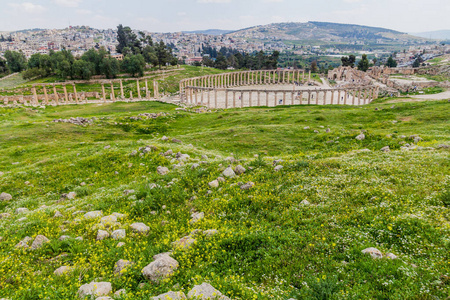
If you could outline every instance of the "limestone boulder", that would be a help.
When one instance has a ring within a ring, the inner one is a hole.
[[[157,173],[160,175],[165,175],[169,173],[169,169],[166,167],[158,166],[157,169]]]
[[[169,291],[169,292],[150,298],[153,300],[174,300],[187,299],[185,294],[182,292],[181,291],[177,292]]]
[[[18,244],[15,245],[15,248],[27,248],[29,247],[29,243],[32,239],[31,237],[27,236],[25,238],[21,240]]]
[[[248,182],[244,184],[239,187],[243,190],[247,190],[251,189],[254,185],[254,183],[252,182]]]
[[[85,219],[94,219],[102,217],[103,215],[102,211],[92,211],[85,213],[84,216]]]
[[[219,187],[219,182],[218,180],[214,180],[210,182],[207,184],[211,187],[215,188]]]
[[[195,245],[196,240],[190,236],[186,236],[172,243],[174,247],[180,248],[182,249],[186,249],[190,248],[194,243]]]
[[[121,260],[117,261],[114,267],[114,274],[119,275],[123,273],[126,268],[132,266],[134,263],[131,261],[120,259]]]
[[[16,214],[28,213],[29,212],[28,208],[17,208],[15,212],[16,212]]]
[[[237,175],[239,175],[243,174],[246,170],[242,165],[237,165],[234,169],[234,173]]]
[[[126,237],[126,233],[125,229],[120,229],[113,231],[111,235],[111,236],[114,240],[118,240],[123,239]]]
[[[222,173],[224,177],[231,178],[235,177],[236,175],[232,168],[230,167],[229,167],[225,169]]]
[[[381,151],[386,153],[390,152],[390,147],[388,146],[386,146],[380,149]]]
[[[0,201],[7,201],[12,200],[12,196],[8,193],[2,192],[0,195]]]
[[[31,246],[31,249],[35,250],[40,248],[46,243],[51,241],[46,237],[43,235],[37,235]]]
[[[110,236],[108,232],[104,230],[98,230],[96,240],[98,241],[103,240],[109,237]]]
[[[112,286],[110,282],[90,282],[92,283],[81,285],[78,291],[78,294],[81,299],[83,299],[87,296],[93,296],[98,297],[105,296],[109,295],[112,291]]]
[[[204,212],[199,212],[197,213],[193,213],[191,214],[191,218],[190,223],[193,224],[199,221],[204,218]]]
[[[131,230],[138,233],[145,234],[149,232],[150,229],[151,228],[143,223],[134,223],[130,225]]]
[[[157,255],[155,260],[151,263],[142,269],[142,273],[144,277],[153,282],[157,283],[161,280],[170,277],[174,272],[174,271],[178,269],[179,265],[178,261],[166,254],[162,255]]]
[[[64,276],[63,275],[68,273],[72,271],[72,267],[68,266],[62,266],[60,267],[54,271],[54,275],[60,276]]]
[[[284,167],[281,165],[277,165],[276,167],[275,165],[274,171],[279,171]]]
[[[230,300],[231,299],[225,296],[219,291],[209,284],[204,282],[201,285],[197,285],[192,288],[188,293],[187,297],[189,299],[193,298],[194,299],[208,300],[209,299],[226,300]]]
[[[360,135],[356,136],[355,140],[356,139],[361,141],[365,139],[365,136],[362,132]]]
[[[380,250],[379,250],[375,248],[371,247],[363,250],[362,251],[363,254],[369,254],[372,258],[376,259],[384,257],[383,256]]]

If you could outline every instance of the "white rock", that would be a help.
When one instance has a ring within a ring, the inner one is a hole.
[[[395,255],[396,254],[391,253],[387,253],[385,256],[390,259],[396,259],[399,257]]]
[[[195,239],[190,236],[186,236],[172,243],[174,247],[180,248],[183,249],[187,249],[191,247],[196,241],[196,239]]]
[[[123,273],[126,268],[134,264],[133,262],[127,260],[119,259],[121,260],[117,261],[114,267],[114,272],[115,274],[119,274]]]
[[[101,296],[105,296],[111,293],[112,291],[112,287],[110,282],[90,282],[92,283],[82,285],[79,289],[78,292],[79,297],[83,299],[87,296],[92,296],[90,295],[97,297]]]
[[[31,246],[32,249],[38,249],[42,247],[44,243],[50,242],[50,240],[46,237],[42,235],[37,235]]]
[[[201,166],[197,163],[193,163],[195,164],[192,164],[191,168],[192,170],[197,168]]]
[[[167,167],[158,166],[157,169],[157,173],[160,175],[164,175],[168,174],[169,170]]]
[[[378,249],[371,247],[369,248],[365,248],[367,249],[362,250],[362,253],[366,254],[370,254],[372,258],[376,259],[377,258],[382,258],[382,253]]]
[[[157,283],[162,279],[170,277],[178,267],[179,263],[174,259],[166,254],[158,255],[156,259],[151,263],[142,269],[142,273],[147,279]]]
[[[191,215],[191,219],[190,223],[192,224],[197,222],[204,218],[204,212],[200,212],[198,213],[192,213]]]
[[[389,146],[386,146],[380,149],[381,151],[386,153],[389,152],[390,152],[390,150]]]
[[[189,291],[188,295],[187,295],[189,299],[191,298],[204,300],[211,299],[229,300],[230,298],[227,297],[223,295],[220,291],[216,290],[213,286],[205,282],[200,285],[198,285],[194,286],[192,290]]]
[[[151,228],[143,223],[134,223],[130,225],[131,230],[138,233],[143,233],[145,234],[149,232],[150,229]]]
[[[8,201],[12,199],[12,196],[10,194],[3,192],[0,195],[0,201]]]
[[[15,214],[27,213],[30,211],[26,208],[17,208],[15,212],[17,213]]]
[[[219,187],[219,183],[218,180],[214,180],[210,182],[207,184],[211,187],[212,187],[216,188]]]
[[[58,240],[62,241],[70,239],[71,237],[67,235],[62,235]]]
[[[98,297],[94,299],[96,300],[114,300],[114,299],[108,296],[101,296],[103,297]]]
[[[17,244],[14,246],[17,248],[27,248],[29,247],[28,244],[32,239],[31,237],[27,236]]]
[[[0,219],[5,218],[7,218],[11,216],[9,213],[0,213]]]
[[[97,235],[96,240],[100,241],[98,240],[103,240],[109,237],[110,236],[108,232],[103,230],[98,230],[98,231]]]
[[[121,289],[119,290],[114,293],[114,296],[125,296],[126,294],[126,293],[125,289]]]
[[[110,215],[108,216],[103,217],[100,219],[100,223],[102,223],[104,225],[111,225],[116,223],[117,221],[117,217],[114,215]]]
[[[93,219],[98,218],[103,216],[103,215],[102,211],[91,211],[84,214],[84,216],[85,219]]]
[[[214,229],[211,229],[203,231],[203,234],[207,236],[212,236],[218,233],[218,230]]]
[[[300,204],[305,205],[310,205],[310,202],[305,199],[306,200],[301,201]]]
[[[169,292],[150,298],[153,300],[174,300],[187,299],[185,294],[182,292],[181,291],[177,292],[169,291]]]
[[[57,218],[64,217],[61,213],[62,212],[56,211],[53,217],[53,218]]]
[[[229,167],[225,169],[222,174],[224,174],[222,175],[228,178],[232,178],[236,176],[236,175],[232,168],[230,167]]]
[[[246,170],[242,165],[237,165],[239,166],[236,166],[234,170],[235,174],[239,175],[243,174]]]
[[[275,171],[279,171],[284,167],[282,165],[278,165],[274,168]]]
[[[126,244],[124,242],[120,242],[115,246],[118,248],[122,247]]]
[[[69,266],[61,266],[61,267],[57,269],[54,271],[54,275],[61,276],[65,274],[70,272],[73,269]]]
[[[76,197],[76,193],[74,192],[69,192],[66,197],[67,199],[71,200],[75,198]]]
[[[360,135],[356,136],[355,140],[356,139],[361,141],[365,139],[365,136],[362,132]]]
[[[243,190],[248,190],[252,188],[255,184],[252,182],[248,182],[244,184],[239,187]]]
[[[126,233],[125,229],[119,229],[114,231],[113,231],[111,235],[111,237],[115,240],[124,239],[126,237]]]

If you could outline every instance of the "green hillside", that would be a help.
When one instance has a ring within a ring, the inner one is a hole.
[[[79,299],[79,288],[94,281],[112,287],[106,291],[115,299],[163,299],[152,297],[171,291],[179,291],[192,296],[194,286],[206,282],[231,299],[446,299],[450,294],[450,178],[449,149],[439,145],[450,145],[450,131],[447,100],[427,102],[390,104],[374,103],[362,107],[326,106],[264,107],[213,111],[179,110],[177,106],[156,102],[98,104],[35,108],[0,108],[0,193],[4,199],[0,201],[0,298],[17,299]],[[143,274],[144,267],[163,258],[176,261],[167,277],[155,280]],[[383,253],[383,258],[373,258],[361,251],[373,246]],[[86,118],[84,125],[53,121],[72,117]],[[230,166],[239,174],[227,178],[223,172]],[[144,223],[144,232],[139,234],[135,223]],[[168,167],[166,176],[157,172],[158,167]],[[354,139],[362,132],[366,135],[364,140]],[[128,261],[121,268],[117,263],[120,259]],[[386,258],[387,252],[396,255],[396,259]],[[386,146],[390,146],[390,152],[379,151]],[[125,292],[119,296],[111,294],[121,290]],[[148,118],[141,113],[155,113]],[[172,252],[155,258],[158,253]]]

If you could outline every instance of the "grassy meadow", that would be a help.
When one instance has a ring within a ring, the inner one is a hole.
[[[388,104],[376,101],[366,106],[282,106],[207,111],[192,109],[180,110],[174,105],[155,102],[120,103],[38,107],[0,107],[0,193],[11,193],[12,199],[0,203],[0,298],[15,299],[78,299],[78,287],[94,280],[111,282],[113,291],[124,289],[126,293],[113,299],[147,299],[171,291],[187,292],[195,285],[207,282],[231,299],[447,299],[450,295],[450,150],[437,145],[450,144],[450,110],[448,101]],[[152,261],[154,255],[169,251],[180,265],[173,275],[157,283],[148,281],[140,271]],[[241,165],[247,170],[242,174],[219,182],[219,188],[208,185],[229,166]],[[102,211],[104,217],[117,212],[126,216],[112,224],[100,224],[100,218],[88,219],[83,215],[90,211]],[[15,246],[27,236],[33,240],[38,235],[45,235],[50,241],[37,250]],[[119,228],[127,230],[125,239],[96,240],[98,229],[112,231]],[[398,259],[374,259],[360,251],[373,246],[384,254],[393,252]],[[91,124],[83,126],[52,121],[72,117],[94,118]],[[139,221],[151,227],[147,235],[134,233],[129,226]],[[119,258],[135,262],[118,275],[113,272]],[[177,247],[172,243],[188,235],[196,241],[185,249]],[[134,118],[142,113],[165,113],[154,119]],[[205,217],[196,222],[191,222],[192,212],[203,212]],[[61,266],[70,266],[70,271],[60,276],[53,274]],[[191,157],[181,162],[174,157],[178,151]],[[169,167],[168,175],[158,175],[157,166]],[[421,137],[409,151],[400,147],[414,143],[412,135]],[[66,199],[60,195],[76,192],[75,199]],[[254,182],[250,189],[241,189],[242,183]],[[201,231],[216,229],[215,235],[206,235]],[[355,139],[362,131],[365,135],[364,141]],[[142,147],[151,146],[151,152],[143,153]],[[379,151],[386,146],[390,146],[390,153]],[[173,155],[161,155],[171,148]],[[29,212],[18,212],[17,208],[27,208]],[[63,217],[53,217],[58,210]]]

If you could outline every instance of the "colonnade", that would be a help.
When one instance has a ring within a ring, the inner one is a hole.
[[[181,101],[186,103],[186,91],[187,87],[212,88],[226,88],[243,86],[248,85],[260,85],[283,84],[299,84],[307,80],[311,81],[311,71],[306,75],[304,70],[294,69],[296,70],[263,70],[247,71],[233,72],[213,75],[209,75],[198,77],[181,80],[179,88]]]
[[[296,105],[307,104],[324,105],[328,104],[355,105],[360,105],[367,104],[378,98],[379,88],[374,86],[365,86],[358,88],[347,89],[343,88],[317,89],[281,90],[231,89],[223,89],[207,87],[198,87],[186,86],[186,100],[187,104],[206,106],[210,108],[229,108],[261,106]]]
[[[58,105],[72,103],[76,104],[89,103],[89,98],[105,102],[109,101],[113,102],[123,100],[123,101],[138,100],[160,100],[159,85],[158,81],[153,81],[153,98],[149,89],[148,80],[140,80],[144,82],[144,88],[138,78],[135,83],[127,81],[127,87],[136,90],[137,94],[133,94],[133,91],[129,90],[129,95],[125,95],[123,81],[120,79],[106,82],[101,82],[101,92],[81,92],[77,91],[76,83],[67,84],[63,83],[47,84],[36,84],[31,87],[32,94],[30,103],[34,105],[39,105],[39,103],[47,105],[51,103]],[[25,99],[26,95],[20,98]],[[38,95],[38,91],[42,92]],[[68,91],[68,86],[71,91]],[[119,85],[114,86],[115,83]]]

